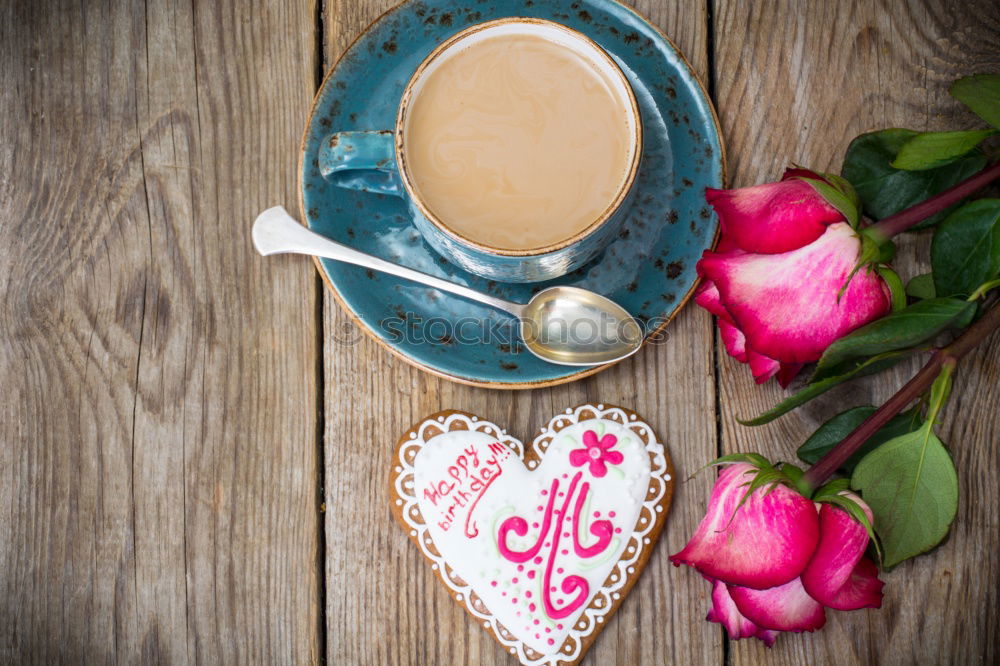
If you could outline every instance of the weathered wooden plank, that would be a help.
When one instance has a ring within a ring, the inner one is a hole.
[[[298,132],[315,84],[314,6],[309,3],[164,2],[146,3],[5,3],[0,12],[0,172],[0,331],[0,373],[4,387],[0,423],[0,657],[4,663],[315,662],[318,657],[318,519],[315,506],[317,385],[316,290],[311,268],[293,260],[261,261],[253,252],[247,231],[256,211],[278,201],[294,201],[294,161]]]
[[[974,119],[946,95],[949,82],[962,74],[1000,69],[1000,16],[992,3],[909,2],[755,3],[721,0],[715,3],[714,30],[716,88],[736,186],[777,179],[785,165],[792,161],[826,170],[837,170],[850,138],[867,130],[897,126],[931,129],[973,126]],[[951,446],[961,478],[961,509],[950,539],[941,548],[884,576],[887,583],[883,609],[850,613],[829,612],[827,628],[814,635],[782,637],[770,652],[751,640],[731,644],[733,663],[898,663],[995,663],[1000,629],[996,580],[1000,567],[996,476],[999,427],[991,411],[999,397],[996,380],[1000,358],[1000,341],[993,341],[964,364],[941,436]],[[914,365],[845,388],[764,428],[741,427],[734,419],[761,412],[786,394],[775,386],[755,388],[747,370],[722,353],[719,386],[725,451],[750,450],[789,460],[797,445],[822,421],[848,406],[883,401],[916,369]],[[898,265],[905,275],[915,275],[927,253],[927,235],[903,238]]]
[[[680,479],[717,454],[710,319],[703,313],[688,309],[671,326],[669,340],[602,374],[570,385],[527,392],[488,391],[447,382],[415,370],[361,335],[351,347],[335,344],[332,334],[350,330],[353,325],[329,294],[324,301],[325,322],[326,420],[325,436],[327,619],[328,659],[333,663],[423,664],[428,663],[509,663],[509,657],[451,598],[389,514],[387,484],[390,458],[398,435],[422,416],[448,407],[472,412],[499,423],[526,440],[558,410],[587,401],[602,401],[632,407],[646,418],[669,444]],[[590,651],[587,663],[720,663],[723,651],[717,629],[702,621],[709,599],[701,579],[669,566],[666,555],[679,549],[699,519],[697,500],[706,494],[710,483],[706,475],[678,485],[674,507],[661,543],[638,585]],[[707,74],[707,14],[701,3],[641,2],[638,7],[677,42],[704,78]],[[377,16],[395,3],[390,0],[335,2],[325,7],[325,51],[328,64]]]

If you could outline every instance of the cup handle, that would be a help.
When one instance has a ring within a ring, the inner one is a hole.
[[[374,193],[391,195],[401,197],[405,194],[396,166],[394,133],[389,130],[375,131],[348,131],[331,134],[322,141],[318,156],[319,169],[325,179],[340,187]]]

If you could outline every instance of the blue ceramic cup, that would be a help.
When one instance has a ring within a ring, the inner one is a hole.
[[[400,197],[407,202],[414,224],[431,247],[464,270],[494,280],[506,282],[533,282],[553,279],[569,273],[596,256],[619,232],[630,203],[641,157],[642,135],[641,120],[635,96],[624,74],[612,58],[591,39],[558,23],[531,18],[511,17],[475,25],[455,35],[438,46],[419,66],[404,89],[394,130],[353,131],[332,133],[320,143],[318,162],[323,177],[340,187]],[[543,247],[524,250],[515,250],[491,247],[462,235],[447,225],[429,209],[416,190],[407,162],[405,144],[408,108],[419,93],[426,75],[451,55],[480,39],[509,34],[539,36],[576,52],[605,74],[607,80],[612,82],[626,112],[623,124],[630,146],[626,178],[605,210],[587,226],[574,235]]]

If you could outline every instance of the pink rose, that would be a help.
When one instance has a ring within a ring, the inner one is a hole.
[[[878,578],[876,564],[863,556],[869,540],[867,529],[843,510],[828,503],[817,504],[785,485],[758,488],[738,508],[757,469],[746,462],[724,466],[713,489],[706,515],[686,547],[669,558],[675,565],[686,564],[695,568],[712,583],[712,607],[706,619],[724,625],[731,639],[755,636],[771,646],[779,631],[814,631],[825,624],[825,606],[842,611],[881,606],[883,584]],[[859,505],[871,519],[871,512],[859,497],[845,490],[844,494]]]
[[[717,317],[721,336],[729,354],[749,366],[758,384],[776,375],[781,386],[787,386],[806,363],[816,361],[834,340],[887,313],[891,307],[891,295],[886,283],[876,272],[862,268],[846,283],[861,254],[861,240],[842,215],[800,176],[822,180],[822,176],[803,169],[789,169],[782,181],[733,190],[706,189],[706,199],[719,214],[722,232],[716,251],[706,251],[696,267],[703,280],[695,301]]]

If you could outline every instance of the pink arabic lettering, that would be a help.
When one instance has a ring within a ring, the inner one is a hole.
[[[523,538],[528,532],[528,522],[520,516],[513,516],[504,520],[498,531],[497,542],[499,551],[504,558],[511,562],[522,563],[535,558],[544,544],[549,548],[542,581],[542,603],[547,616],[553,619],[561,619],[570,615],[582,606],[589,596],[589,583],[584,577],[572,574],[566,576],[557,586],[567,595],[576,594],[563,607],[557,607],[551,597],[553,571],[560,552],[559,546],[563,531],[561,526],[564,520],[572,525],[573,552],[580,558],[592,558],[605,551],[612,540],[613,525],[609,520],[598,520],[591,525],[589,531],[598,540],[590,546],[584,546],[580,537],[580,525],[584,507],[591,488],[589,482],[580,483],[583,472],[576,472],[570,483],[560,510],[555,508],[555,502],[559,492],[559,479],[553,480],[548,492],[548,501],[545,507],[537,541],[525,551],[514,550],[507,543],[508,534],[512,531]],[[556,573],[562,573],[563,569],[559,568]],[[570,506],[574,509],[570,515]]]

